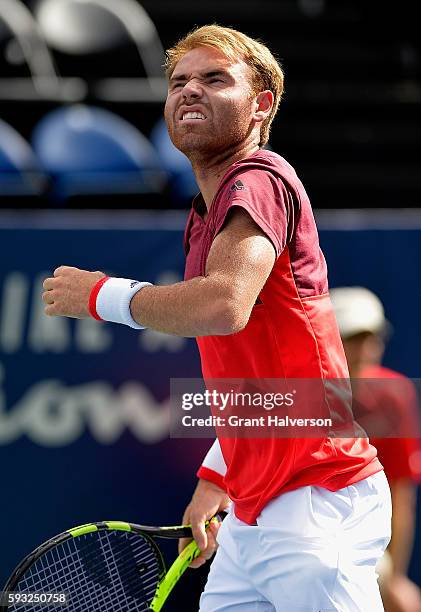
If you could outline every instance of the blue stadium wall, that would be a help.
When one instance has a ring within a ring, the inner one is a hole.
[[[2,491],[0,543],[0,585],[22,556],[46,538],[73,525],[108,518],[147,523],[178,523],[195,483],[195,470],[211,441],[168,439],[168,401],[170,378],[200,376],[199,360],[194,341],[162,335],[151,331],[136,332],[118,325],[45,317],[40,297],[42,280],[59,265],[65,264],[158,283],[174,282],[182,278],[184,256],[182,246],[184,213],[163,213],[158,216],[146,213],[88,214],[56,213],[0,216],[0,461]],[[421,334],[419,272],[421,268],[421,218],[416,214],[398,217],[387,213],[380,224],[378,211],[375,217],[355,213],[330,211],[319,219],[321,244],[328,263],[331,286],[356,284],[368,286],[381,297],[394,330],[385,354],[385,364],[412,377],[420,377],[420,342]],[[414,553],[411,574],[421,584],[421,566],[414,561],[421,556],[420,537]],[[175,599],[169,610],[181,609]],[[176,554],[170,545],[169,556]]]

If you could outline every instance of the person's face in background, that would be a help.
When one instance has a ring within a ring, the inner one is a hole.
[[[342,339],[345,352],[351,377],[358,377],[362,369],[366,367],[380,364],[383,357],[385,346],[383,338],[379,334],[375,334],[370,332],[364,332]]]

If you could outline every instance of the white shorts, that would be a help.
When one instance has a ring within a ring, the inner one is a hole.
[[[389,542],[391,534],[391,503],[389,486],[383,471],[362,481],[335,492],[310,485],[281,495],[267,505],[257,519],[257,525],[250,526],[236,518],[232,511],[226,518],[218,534],[219,547],[211,567],[207,583],[200,601],[200,612],[383,612],[375,567]]]

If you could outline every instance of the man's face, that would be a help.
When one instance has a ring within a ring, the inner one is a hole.
[[[252,117],[255,106],[255,98],[251,90],[251,69],[241,60],[232,61],[215,49],[206,47],[199,47],[185,54],[177,64],[169,81],[169,88],[165,108],[165,117],[170,137],[176,147],[188,156],[192,161],[197,157],[208,157],[233,150],[246,139],[254,125]]]
[[[343,339],[343,344],[347,360],[352,375],[357,375],[359,370],[368,366],[380,364],[383,355],[384,347],[384,343],[380,336],[376,334],[368,332],[363,332],[353,336]]]

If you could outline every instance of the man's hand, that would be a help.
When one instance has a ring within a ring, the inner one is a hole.
[[[205,522],[220,511],[226,509],[231,502],[225,491],[220,488],[216,485],[206,480],[200,479],[192,498],[183,515],[183,524],[190,524],[192,527],[193,536],[201,552],[199,556],[193,560],[190,566],[192,568],[198,568],[211,558],[217,547],[216,538],[220,525],[212,521],[206,531],[205,529]],[[179,553],[183,550],[191,540],[184,538],[179,542]]]
[[[421,592],[418,586],[414,583],[406,576],[402,574],[398,575],[392,574],[388,580],[381,585],[381,594],[386,612],[421,612]]]
[[[54,272],[54,276],[45,280],[43,284],[44,291],[42,298],[45,304],[45,313],[50,316],[65,316],[75,318],[85,318],[90,316],[88,308],[90,293],[95,285],[105,274],[99,271],[91,272],[73,267],[65,266],[60,266]]]

